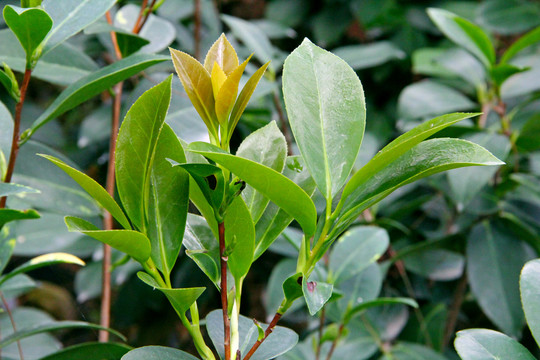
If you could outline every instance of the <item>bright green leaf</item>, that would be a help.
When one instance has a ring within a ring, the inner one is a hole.
[[[529,70],[528,68],[522,68],[507,64],[499,64],[491,68],[490,73],[492,78],[494,82],[497,86],[501,86],[507,79],[516,74],[522,72]]]
[[[237,282],[241,280],[248,272],[253,260],[255,237],[254,225],[249,210],[241,197],[237,197],[230,205],[227,210],[224,218],[225,232],[225,241],[226,247],[231,247],[231,252],[228,256],[228,265],[231,273]]]
[[[288,117],[298,146],[308,168],[320,191],[327,200],[332,198],[343,186],[351,171],[359,151],[364,131],[366,113],[364,95],[361,83],[356,74],[345,62],[336,56],[322,49],[305,39],[301,46],[291,53],[285,62],[283,74],[283,90]]]
[[[85,174],[69,166],[60,160],[52,156],[43,154],[37,154],[50,161],[59,167],[65,172],[74,180],[99,203],[104,208],[126,229],[131,229],[131,226],[123,211],[116,202],[103,187],[94,180]]]
[[[295,218],[300,224],[307,235],[311,235],[315,232],[316,210],[314,205],[309,196],[296,184],[281,174],[270,168],[247,159],[231,155],[215,146],[206,143],[198,142],[190,144],[188,150],[205,156],[225,167],[255,189],[266,196],[272,201]]]
[[[23,210],[9,209],[2,208],[0,211],[0,229],[7,223],[12,221],[21,220],[32,219],[36,219],[40,217],[39,213],[31,209],[27,210]]]
[[[540,27],[538,27],[533,30],[522,36],[511,45],[505,52],[501,58],[500,63],[504,64],[508,62],[513,58],[520,52],[526,48],[539,42],[540,42]]]
[[[141,263],[145,263],[150,256],[151,251],[151,247],[149,239],[144,234],[137,231],[129,230],[100,230],[92,224],[82,219],[68,216],[65,219],[66,224],[70,232],[80,232],[108,245],[116,249],[125,253]]]

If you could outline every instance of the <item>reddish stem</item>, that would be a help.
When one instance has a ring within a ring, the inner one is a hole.
[[[219,234],[220,259],[221,267],[221,296],[223,317],[224,329],[224,337],[225,359],[230,360],[231,351],[230,346],[230,319],[228,315],[227,281],[227,258],[225,255],[225,229],[224,222],[220,222],[218,226]]]
[[[260,346],[273,331],[276,326],[282,315],[283,314],[277,313],[276,313],[273,318],[269,325],[265,331],[264,337],[260,340],[257,340],[246,355],[245,356],[243,360],[247,360],[251,358],[251,357],[256,351]]]

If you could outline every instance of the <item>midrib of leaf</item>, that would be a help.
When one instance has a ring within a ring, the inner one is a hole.
[[[155,221],[160,250],[161,259],[162,263],[162,270],[166,275],[170,274],[170,270],[168,266],[167,258],[165,250],[165,244],[163,238],[162,228],[160,224],[161,224],[161,215],[160,210],[158,204],[159,203],[158,198],[157,190],[156,186],[153,187],[155,214]],[[153,181],[155,185],[157,180],[155,176],[152,170],[151,175]]]
[[[72,11],[68,14],[68,16],[55,27],[53,27],[47,36],[44,41],[47,42],[52,36],[54,34],[69,20],[73,17],[75,13],[78,13],[80,8],[90,1],[91,0],[82,0],[80,4]],[[61,43],[59,43],[54,45],[55,48],[56,46]],[[50,51],[52,48],[48,50]]]
[[[482,349],[485,351],[486,355],[490,356],[493,360],[503,360],[493,355],[492,352],[485,347],[473,336],[468,335],[472,338],[472,341],[476,344]]]
[[[324,130],[323,109],[319,87],[319,83],[317,75],[315,71],[315,60],[314,55],[312,49],[310,49],[310,56],[312,60],[312,68],[316,85],[317,97],[319,108],[319,117],[321,129],[321,138],[323,150],[323,157],[325,169],[326,183],[326,196],[327,203],[331,201],[332,193],[332,187],[330,175],[329,163],[326,149],[326,144]]]

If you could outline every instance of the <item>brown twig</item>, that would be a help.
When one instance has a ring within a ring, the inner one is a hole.
[[[261,340],[257,340],[246,355],[245,356],[243,360],[249,360],[251,357],[260,346],[273,331],[276,326],[282,315],[283,314],[277,313],[276,313],[273,318],[269,325],[265,331],[264,336]]]
[[[137,33],[139,32],[141,27],[142,27],[141,22],[144,16],[144,12],[145,12],[147,6],[148,0],[143,0],[141,6],[140,5],[140,10],[136,21],[132,29],[132,33],[136,34]]]
[[[15,321],[12,313],[8,303],[4,296],[4,295],[0,290],[0,296],[1,300],[10,320],[13,329],[13,333],[17,332],[17,329]],[[24,358],[22,348],[20,341],[21,340],[16,341],[19,353],[20,360],[24,360]]]
[[[224,331],[224,337],[225,359],[230,360],[231,351],[230,346],[230,319],[228,315],[227,280],[227,258],[225,255],[226,248],[225,245],[225,229],[224,222],[220,222],[218,226],[219,232],[220,261],[221,265],[221,296],[223,317]]]
[[[15,115],[12,139],[11,150],[7,170],[3,182],[7,183],[11,182],[11,180],[14,170],[17,157],[19,151],[20,127],[22,110],[24,103],[28,87],[29,82],[31,77],[32,71],[31,69],[26,69],[24,75],[22,84],[20,92],[20,97],[19,101],[16,105],[15,111]],[[5,196],[0,199],[0,208],[5,208],[7,199],[7,196]]]
[[[338,333],[336,337],[332,343],[330,350],[327,356],[326,360],[330,360],[337,345],[337,343],[341,336],[343,332],[344,328],[344,324],[341,324],[339,328]]]
[[[289,156],[292,155],[292,138],[288,127],[286,118],[282,107],[280,98],[277,92],[278,91],[274,91],[273,96],[273,101],[279,118],[281,130],[285,138],[287,144],[288,154]]]
[[[152,0],[151,4],[150,5],[145,13],[143,20],[141,22],[139,27],[135,33],[137,34],[141,31],[148,19],[154,8],[156,1],[157,0]]]
[[[467,287],[467,272],[464,267],[463,273],[457,285],[452,302],[449,309],[447,317],[444,331],[444,335],[442,344],[441,351],[445,349],[449,344],[455,330],[458,316],[459,316],[460,309],[464,300],[465,294]]]
[[[200,0],[194,0],[194,48],[195,58],[198,59],[200,58],[200,54],[201,22],[201,4]]]

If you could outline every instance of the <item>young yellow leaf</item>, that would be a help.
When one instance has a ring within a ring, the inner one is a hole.
[[[221,67],[227,76],[231,73],[238,67],[239,63],[238,58],[236,52],[230,43],[227,39],[223,33],[216,41],[209,50],[207,54],[205,59],[204,66],[209,73],[211,73],[215,62]]]
[[[217,62],[214,62],[214,65],[212,69],[211,75],[212,87],[215,100],[217,98],[220,89],[224,83],[227,79],[227,76]]]
[[[215,106],[216,115],[220,124],[223,125],[227,124],[229,115],[236,101],[240,80],[245,69],[251,57],[251,54],[246,60],[231,73],[221,87],[216,97]]]

